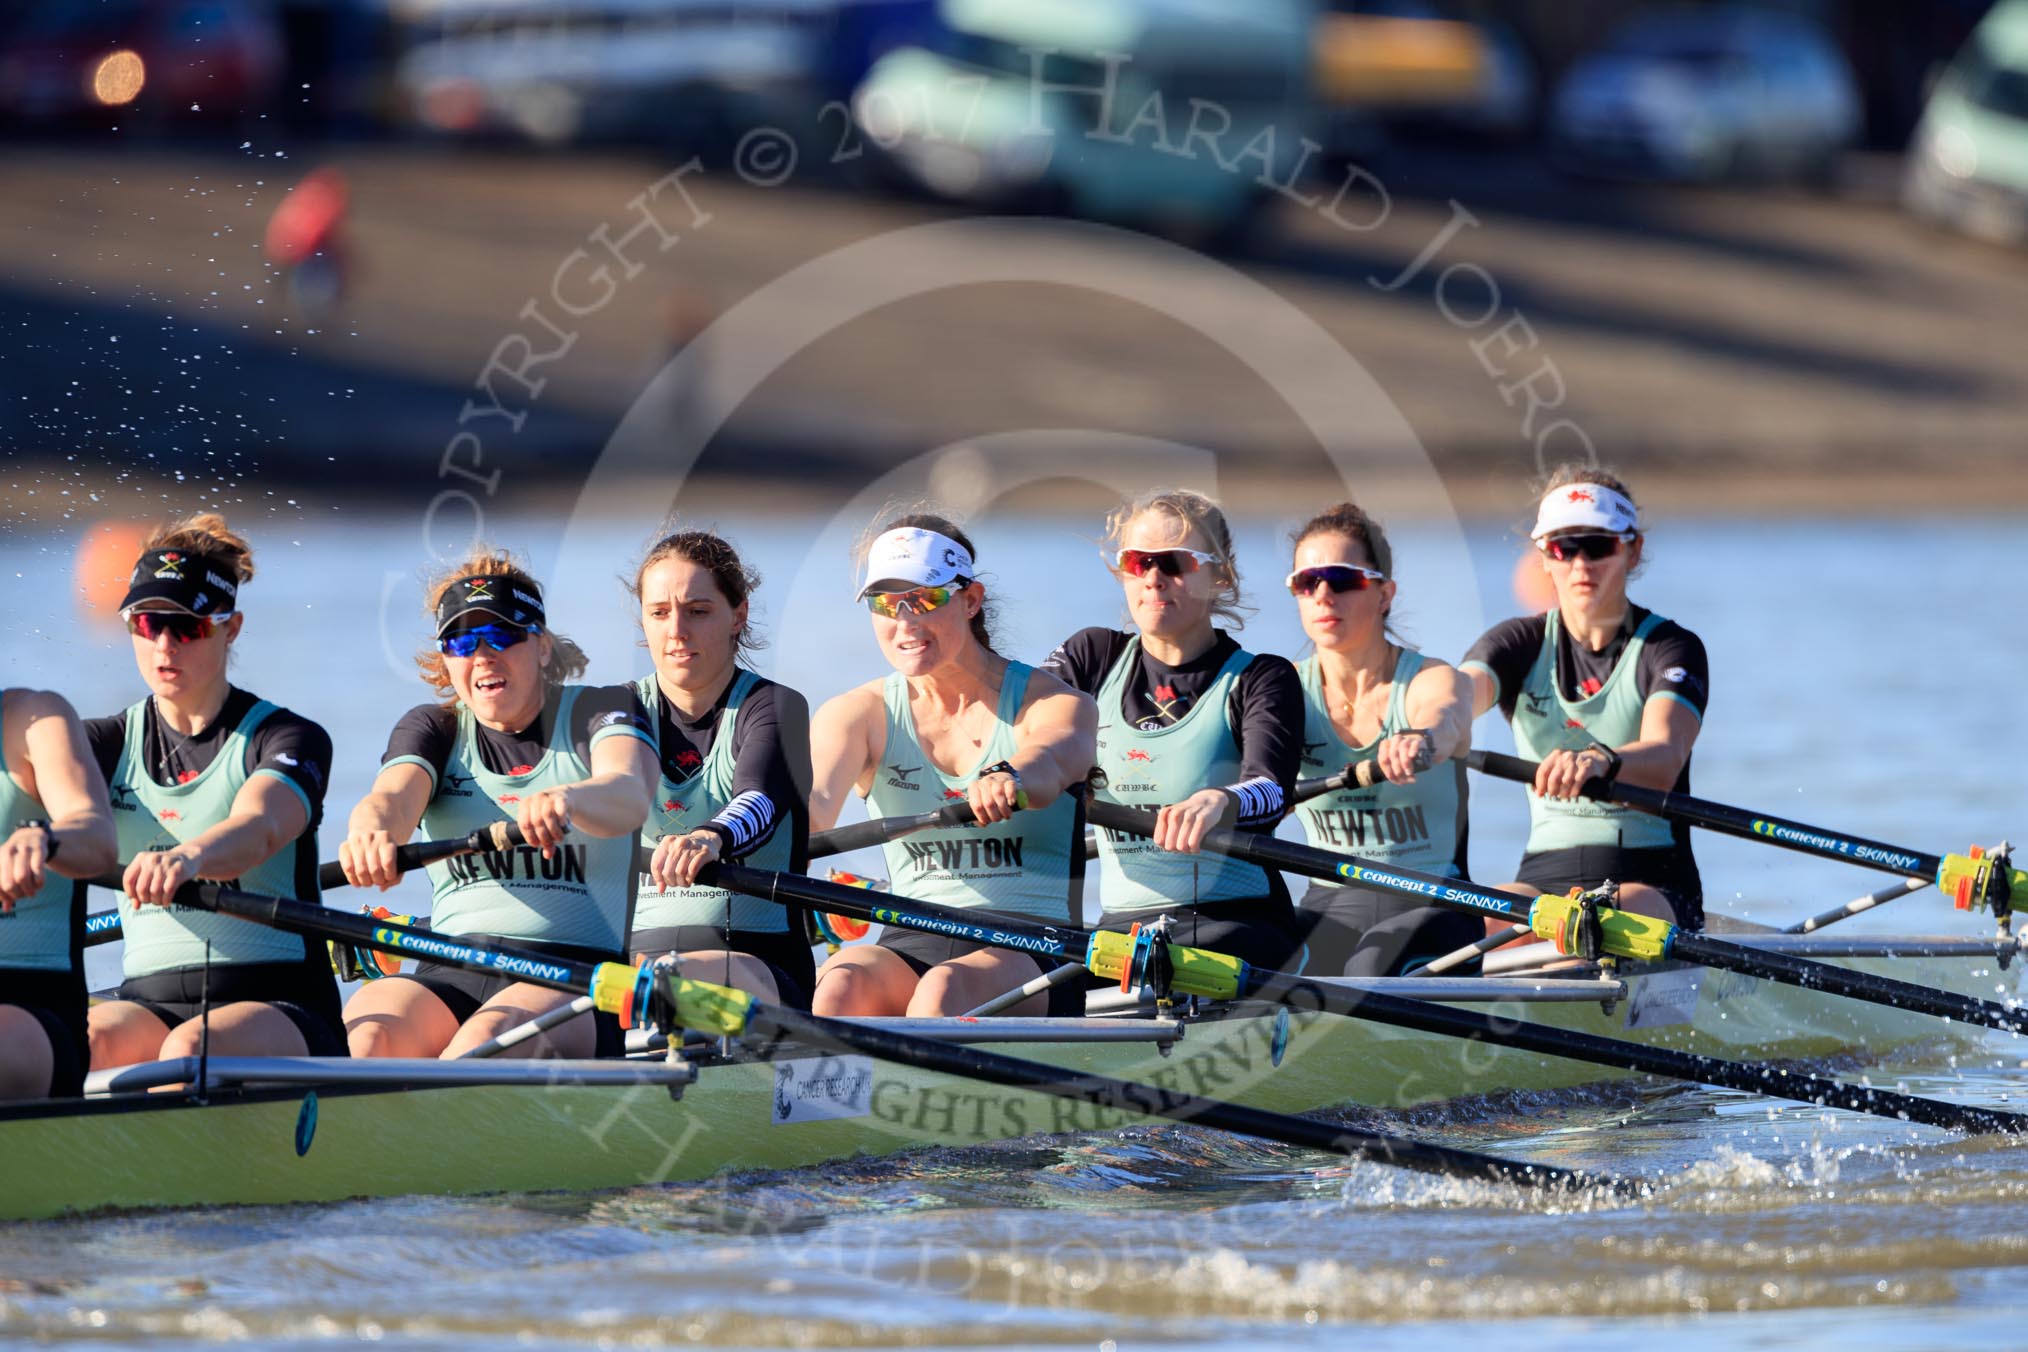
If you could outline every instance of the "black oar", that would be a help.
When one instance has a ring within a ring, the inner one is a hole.
[[[178,889],[178,902],[303,934],[494,973],[592,998],[595,1007],[632,1023],[643,1013],[667,1031],[687,1028],[745,1039],[764,1046],[785,1037],[843,1047],[878,1058],[963,1078],[1029,1089],[1130,1114],[1163,1117],[1287,1144],[1424,1171],[1566,1192],[1597,1188],[1637,1196],[1643,1185],[1619,1177],[1519,1161],[1387,1134],[1346,1128],[1119,1079],[1075,1072],[1015,1058],[761,1004],[745,992],[677,976],[667,969],[574,961],[495,945],[470,945],[444,936],[211,883],[194,883]]]
[[[1171,943],[1156,956],[1153,944],[1138,936],[1044,924],[1029,918],[939,906],[892,895],[873,901],[865,891],[806,877],[720,864],[708,866],[702,877],[724,887],[790,907],[831,912],[906,929],[950,936],[1061,962],[1081,963],[1096,975],[1132,987],[1142,975],[1169,982],[1169,993],[1217,999],[1255,998],[1640,1073],[1690,1081],[1903,1120],[1972,1131],[2017,1130],[2024,1124],[2018,1115],[1859,1086],[1761,1064],[1746,1064],[1502,1018],[1411,999],[1320,984],[1289,973],[1256,970],[1237,958]]]
[[[501,820],[462,837],[410,843],[396,848],[396,870],[405,873],[451,858],[473,853],[514,848],[522,844],[517,823]],[[87,915],[83,942],[84,946],[95,946],[120,939],[123,933],[117,909]],[[335,890],[348,885],[342,865],[334,860],[319,865],[319,890]],[[115,891],[121,890],[122,880],[116,876],[93,880],[94,884]]]
[[[1455,878],[1440,877],[1397,866],[1384,866],[1265,835],[1215,828],[1205,834],[1203,849],[1292,873],[1394,893],[1504,921],[1526,921],[1539,937],[1554,941],[1566,952],[1580,952],[1589,943],[1603,954],[1645,961],[1675,960],[1712,967],[1876,1004],[2012,1031],[2028,1031],[2028,1008],[1927,988],[1891,978],[1728,942],[1655,918],[1589,905],[1582,899],[1538,895],[1525,915],[1512,908],[1524,898]],[[1086,810],[1094,824],[1135,835],[1152,836],[1156,817],[1152,811],[1095,801]]]
[[[924,830],[969,824],[975,819],[969,802],[957,801],[933,811],[905,816],[872,818],[864,822],[812,834],[809,839],[809,857],[815,859],[881,844]]]
[[[2028,871],[2014,869],[2003,856],[1985,854],[1976,847],[1965,854],[1935,855],[1680,794],[1594,777],[1581,787],[1582,796],[1747,839],[1891,873],[1930,879],[1962,910],[1990,910],[2003,915],[2011,909],[2028,909]],[[1468,753],[1467,764],[1490,776],[1533,784],[1538,763],[1503,754],[1476,750]]]

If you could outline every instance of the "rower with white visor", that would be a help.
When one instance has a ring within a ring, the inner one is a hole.
[[[1690,759],[1708,701],[1708,665],[1702,640],[1681,625],[1629,601],[1627,583],[1644,562],[1645,535],[1637,507],[1623,482],[1594,466],[1569,464],[1550,475],[1530,535],[1557,601],[1545,614],[1500,622],[1474,643],[1460,666],[1473,679],[1474,717],[1497,705],[1511,722],[1518,755],[1540,764],[1529,795],[1530,831],[1513,890],[1531,896],[1617,883],[1617,907],[1698,928],[1703,924],[1703,891],[1686,824],[1580,796],[1581,787],[1594,777],[1684,794],[1690,790]]]

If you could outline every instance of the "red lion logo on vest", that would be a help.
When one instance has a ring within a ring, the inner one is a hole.
[[[1130,762],[1152,763],[1152,757],[1150,753],[1138,748],[1130,748],[1125,753],[1125,759]]]

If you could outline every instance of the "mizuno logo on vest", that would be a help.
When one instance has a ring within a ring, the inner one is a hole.
[[[904,768],[898,764],[891,764],[886,767],[894,773],[886,782],[892,787],[910,790],[920,787],[912,781],[914,776],[920,773],[924,767],[920,766]]]
[[[1321,758],[1315,754],[1325,745],[1322,741],[1310,742],[1305,741],[1302,745],[1301,762],[1306,765],[1317,765],[1321,763]]]
[[[469,786],[473,783],[473,777],[465,776],[446,770],[442,776],[440,791],[440,796],[471,797],[473,792]]]
[[[110,786],[111,794],[111,807],[118,811],[139,811],[141,805],[131,785],[123,783],[116,783]]]
[[[586,846],[567,844],[559,847],[546,859],[538,849],[524,846],[508,851],[487,851],[446,860],[447,871],[459,884],[483,881],[544,880],[586,885]]]

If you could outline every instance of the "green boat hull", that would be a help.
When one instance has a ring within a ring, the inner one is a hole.
[[[200,1107],[173,1093],[22,1107],[0,1114],[0,1217],[22,1219],[114,1208],[322,1202],[356,1197],[610,1188],[704,1178],[726,1170],[784,1169],[921,1147],[974,1145],[1039,1133],[1111,1129],[1143,1120],[1091,1105],[887,1064],[790,1053],[776,1060],[705,1063],[678,1100],[663,1086],[588,1087],[567,1085],[261,1090],[222,1094]],[[1564,1090],[1626,1077],[1592,1065],[1329,1016],[1245,1014],[1194,1021],[1166,1055],[1149,1043],[981,1044],[1011,1055],[1295,1113],[1346,1105],[1403,1108],[1498,1092]],[[1984,1031],[1724,973],[1673,971],[1630,976],[1630,995],[1609,1011],[1596,1002],[1490,1005],[1494,1014],[1744,1061],[1805,1061],[1977,1038]],[[2013,981],[1986,960],[1898,957],[1844,962],[1935,987],[1989,996]]]

